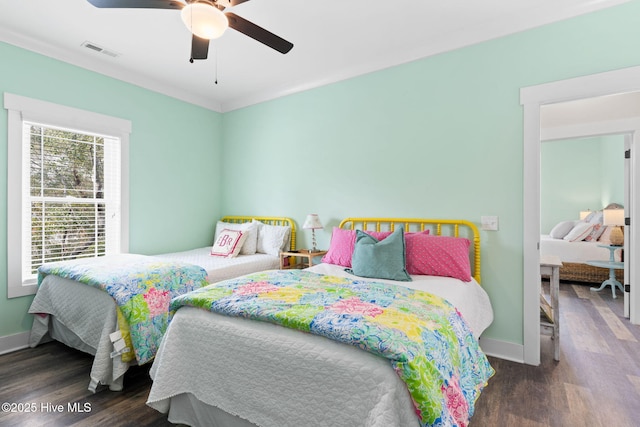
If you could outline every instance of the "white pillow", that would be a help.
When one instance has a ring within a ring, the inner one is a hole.
[[[603,222],[603,212],[601,211],[594,211],[589,214],[584,220],[584,221],[589,223],[592,224],[602,224]]]
[[[243,231],[235,230],[223,229],[219,234],[211,250],[211,255],[232,258],[237,256],[243,244],[247,237],[247,234],[242,232]]]
[[[572,242],[585,240],[584,239],[589,236],[593,229],[593,224],[582,222],[578,222],[573,228],[563,239]]]
[[[574,227],[576,222],[572,220],[570,221],[564,221],[559,223],[553,227],[549,234],[551,238],[558,239],[563,239]]]
[[[258,234],[258,225],[252,222],[240,223],[230,223],[218,221],[216,227],[214,242],[216,241],[220,233],[223,229],[242,231],[246,236],[246,238],[240,249],[240,254],[245,255],[251,255],[256,253]]]
[[[258,227],[257,252],[277,256],[279,256],[280,251],[287,250],[289,249],[290,231],[291,231],[289,226],[280,226],[267,224],[254,220]]]

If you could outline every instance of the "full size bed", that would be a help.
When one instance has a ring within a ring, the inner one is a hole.
[[[322,263],[305,270],[266,271],[214,284],[172,300],[173,316],[151,370],[153,382],[147,404],[168,415],[169,421],[188,425],[241,426],[372,426],[467,425],[476,399],[493,372],[477,341],[480,335],[492,322],[493,314],[488,296],[480,285],[480,243],[478,230],[471,222],[452,220],[348,218],[333,230],[331,246]],[[388,251],[398,240],[398,235],[403,235],[402,264],[411,279],[390,271],[386,260],[396,256]],[[266,298],[265,305],[252,305],[252,298]],[[374,240],[357,232],[356,228],[367,230]],[[366,268],[373,261],[373,271]]]
[[[131,364],[143,364],[152,361],[167,323],[170,298],[205,285],[209,283],[279,266],[279,250],[295,247],[295,225],[291,219],[283,217],[226,216],[217,223],[215,241],[220,240],[219,235],[243,236],[233,248],[234,256],[211,256],[215,246],[174,253],[149,256],[126,254],[93,260],[46,264],[40,269],[38,291],[29,310],[35,316],[29,341],[32,347],[52,338],[74,348],[95,355],[90,376],[89,390],[95,392],[98,385],[107,385],[113,390],[122,390],[124,374]]]
[[[560,280],[593,283],[601,283],[609,278],[609,269],[593,266],[586,263],[590,261],[609,261],[612,253],[608,247],[611,243],[610,236],[613,226],[603,226],[603,211],[594,211],[582,220],[576,221],[570,220],[562,221],[552,228],[548,235],[540,235],[540,252],[541,256],[553,255],[558,257],[562,262],[560,270]],[[615,250],[613,253],[615,261],[621,261],[621,250]],[[624,270],[615,270],[618,280],[623,281]]]

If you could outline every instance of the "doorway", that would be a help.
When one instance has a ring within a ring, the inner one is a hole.
[[[538,301],[540,289],[539,271],[540,209],[540,156],[541,142],[544,136],[541,127],[541,107],[576,100],[584,100],[634,92],[640,88],[640,66],[625,69],[530,87],[521,89],[521,103],[524,107],[524,140],[523,152],[524,156],[523,255],[523,362],[537,366],[540,362],[539,313]],[[589,130],[586,135],[627,134],[630,149],[628,182],[629,194],[635,194],[634,189],[640,188],[640,174],[635,166],[638,158],[635,147],[640,147],[640,116],[611,119],[604,116],[582,126],[588,128],[598,124],[598,131]],[[640,324],[640,294],[631,285],[629,297],[629,311],[631,324]],[[628,248],[625,252],[625,258],[630,259],[630,254],[635,254],[639,240],[638,227],[625,227],[625,235]],[[632,198],[624,203],[632,225],[639,216],[637,198]],[[633,263],[628,263],[625,270],[626,282],[632,285],[637,282],[637,266]]]

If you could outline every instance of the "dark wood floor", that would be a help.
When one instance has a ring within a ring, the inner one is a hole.
[[[623,427],[640,426],[640,326],[632,326],[622,316],[622,298],[612,299],[611,292],[591,293],[588,286],[562,283],[560,292],[561,322],[561,361],[553,361],[553,344],[549,336],[541,336],[542,364],[536,367],[490,358],[496,373],[478,400],[471,427],[524,427],[610,426]],[[0,401],[35,406],[35,413],[0,413],[0,426],[129,426],[169,426],[165,416],[145,405],[150,385],[147,367],[134,367],[126,375],[124,392],[112,392],[105,388],[94,395],[87,390],[92,357],[53,342],[30,349],[0,356]],[[70,411],[69,405],[76,408],[89,409],[85,412]]]

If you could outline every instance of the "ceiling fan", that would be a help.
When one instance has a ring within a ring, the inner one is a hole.
[[[187,3],[175,0],[87,0],[94,6],[100,8],[138,8],[161,9],[174,9],[181,10],[182,20],[192,33],[192,41],[190,62],[207,58],[210,39],[220,38],[228,26],[281,53],[285,54],[292,49],[293,44],[282,38],[247,20],[231,12],[222,12],[227,8],[243,3],[250,0],[183,0]]]

